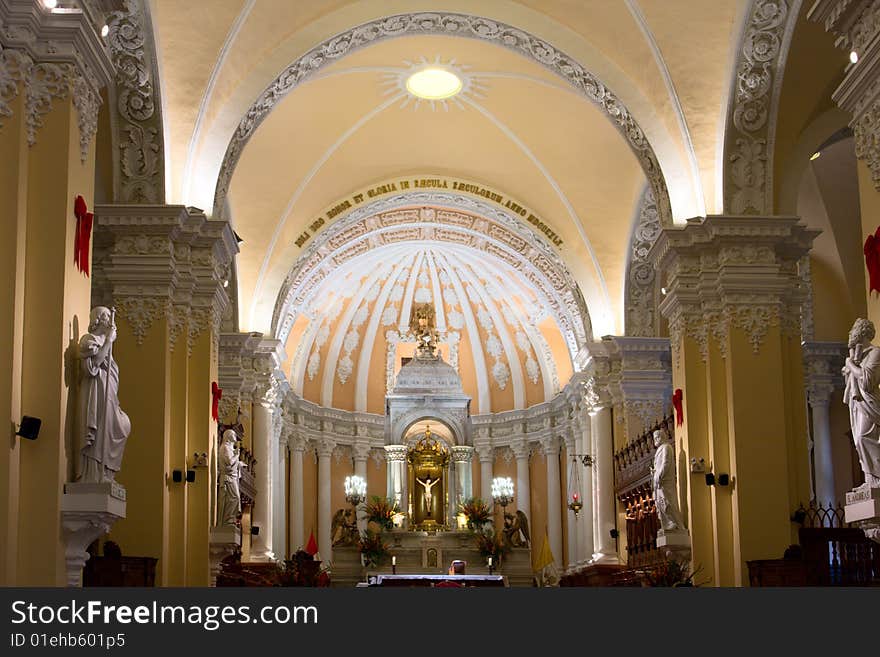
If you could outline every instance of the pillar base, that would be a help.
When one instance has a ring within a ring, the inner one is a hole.
[[[232,526],[213,527],[210,537],[210,568],[211,586],[216,586],[216,578],[220,571],[222,560],[233,553],[240,548],[241,542],[241,531],[239,527]]]
[[[61,517],[63,536],[65,543],[65,555],[68,587],[78,587],[82,586],[82,570],[90,555],[87,551],[88,546],[99,537],[109,532],[115,522],[126,517],[126,493],[124,487],[114,481],[106,483],[71,483],[65,484],[61,507]]]
[[[846,494],[845,517],[846,522],[855,524],[864,531],[866,537],[880,544],[880,488],[872,487],[864,484]]]
[[[617,554],[615,553],[604,554],[599,552],[593,554],[592,559],[588,562],[590,565],[603,564],[617,565],[621,563]]]
[[[666,558],[679,562],[689,561],[691,557],[691,542],[689,534],[686,530],[665,531],[662,529],[658,531],[656,542],[657,549],[665,554]]]

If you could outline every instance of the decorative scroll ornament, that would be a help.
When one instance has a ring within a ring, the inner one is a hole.
[[[162,318],[167,318],[172,311],[171,302],[166,298],[142,297],[127,297],[116,300],[116,307],[120,316],[126,319],[138,345],[142,345],[147,333],[155,321]]]
[[[214,199],[214,217],[222,216],[233,173],[246,144],[261,123],[283,98],[306,79],[346,55],[362,47],[400,36],[431,34],[451,35],[491,42],[516,52],[560,76],[603,111],[626,139],[640,163],[654,193],[663,225],[671,225],[671,211],[666,184],[659,163],[647,138],[627,108],[601,81],[585,70],[574,60],[549,44],[515,27],[485,18],[455,13],[411,13],[387,17],[363,24],[331,38],[318,45],[285,69],[256,100],[244,115],[228,146],[219,174]]]
[[[72,66],[65,64],[40,63],[35,65],[31,68],[31,75],[26,84],[25,101],[25,109],[27,138],[29,146],[35,146],[37,132],[43,125],[43,117],[50,112],[55,99],[67,99],[70,89],[70,80],[72,73]]]
[[[13,99],[18,95],[20,87],[30,78],[33,62],[29,56],[17,50],[11,49],[4,49],[0,44],[0,119],[12,117],[12,112],[10,105]],[[2,120],[0,120],[0,128],[2,128]]]
[[[777,74],[783,69],[790,39],[802,0],[755,0],[744,32],[732,97],[732,126],[728,127],[725,149],[729,179],[725,181],[726,198],[725,207],[734,214],[758,214],[772,211],[772,156],[775,137],[775,119],[782,76]]]
[[[648,254],[661,231],[660,216],[651,188],[646,188],[641,201],[638,223],[633,234],[629,266],[626,279],[625,326],[626,335],[633,336],[651,337],[656,335],[656,321],[655,304],[656,290],[654,265],[648,260]]]
[[[156,77],[155,67],[147,53],[153,50],[147,20],[138,0],[125,0],[124,10],[111,13],[107,23],[109,30],[107,40],[116,70],[116,102],[120,117],[116,127],[117,133],[115,143],[119,143],[121,180],[117,181],[116,200],[121,202],[158,203],[164,201],[164,169],[161,138],[162,132],[161,117],[155,110],[158,103],[153,81]]]

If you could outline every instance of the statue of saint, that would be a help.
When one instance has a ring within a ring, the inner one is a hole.
[[[432,508],[432,494],[431,489],[439,482],[439,478],[433,481],[429,475],[425,480],[417,479],[415,480],[423,486],[424,491],[423,496],[423,500],[426,513],[430,516]]]
[[[661,532],[681,531],[685,529],[683,520],[679,509],[676,488],[675,463],[675,452],[674,447],[665,429],[658,429],[653,432],[654,443],[656,448],[653,464],[653,495]]]
[[[130,420],[120,407],[118,398],[119,380],[119,369],[112,355],[112,345],[117,336],[113,313],[107,307],[97,306],[91,311],[88,332],[83,335],[79,343],[79,357],[81,361],[81,376],[79,388],[79,419],[78,436],[81,458],[76,480],[85,483],[112,482],[120,469],[126,442],[131,430]]]
[[[842,371],[845,381],[844,401],[849,407],[851,428],[855,446],[865,478],[865,483],[870,487],[880,487],[880,388],[880,349],[870,343],[875,336],[875,325],[869,320],[860,318],[856,320],[850,332],[848,341],[849,353]]]
[[[222,436],[223,441],[218,452],[218,476],[219,484],[218,507],[218,526],[237,526],[239,516],[241,512],[241,504],[239,482],[241,474],[241,463],[238,451],[234,446],[238,438],[237,434],[232,429],[227,429]]]

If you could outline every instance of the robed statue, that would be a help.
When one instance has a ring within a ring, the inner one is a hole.
[[[869,320],[860,318],[856,320],[850,332],[848,341],[849,353],[842,371],[845,381],[844,402],[849,406],[851,429],[854,443],[865,479],[865,483],[870,487],[880,487],[880,388],[880,349],[870,343],[875,337],[875,325]]]
[[[530,536],[527,515],[521,510],[517,510],[515,515],[504,512],[503,540],[508,547],[529,547],[530,543]]]
[[[656,448],[653,464],[653,495],[661,532],[681,531],[685,530],[683,519],[679,509],[676,485],[675,456],[674,447],[665,429],[658,429],[653,432],[654,443]]]
[[[218,504],[218,526],[237,526],[241,510],[240,488],[239,484],[242,466],[238,451],[235,447],[238,437],[235,431],[228,429],[222,435],[222,443],[218,452],[218,481],[219,485]]]
[[[118,396],[119,384],[119,369],[112,355],[112,346],[117,336],[114,313],[104,306],[97,306],[91,311],[88,332],[83,335],[79,343],[80,372],[78,438],[81,457],[77,474],[77,481],[85,483],[113,482],[121,466],[125,445],[131,430],[130,420],[120,407]]]

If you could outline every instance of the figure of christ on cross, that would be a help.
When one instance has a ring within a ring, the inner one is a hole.
[[[423,486],[424,490],[423,499],[426,515],[430,516],[432,513],[432,495],[431,488],[439,482],[439,478],[433,481],[429,475],[425,480],[422,480],[417,478],[416,481]]]

